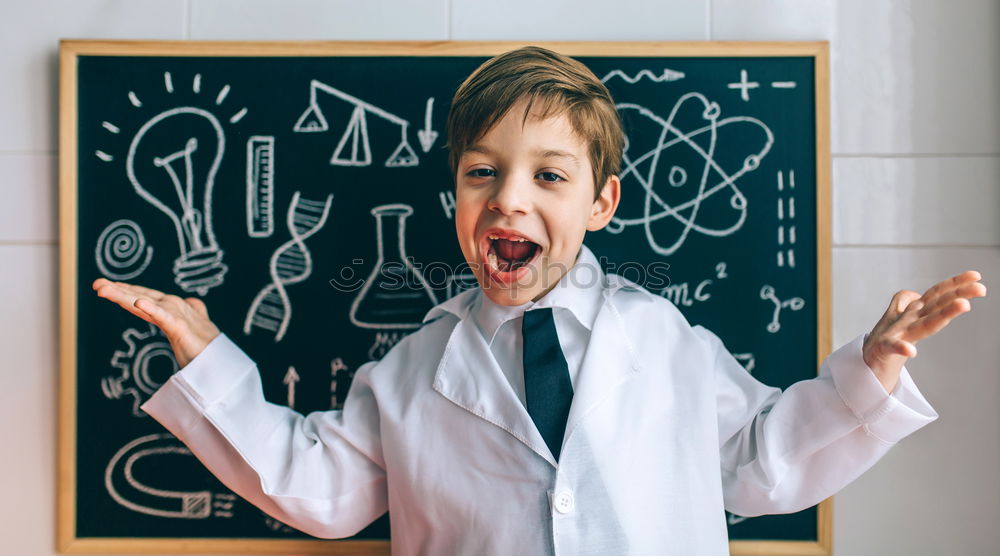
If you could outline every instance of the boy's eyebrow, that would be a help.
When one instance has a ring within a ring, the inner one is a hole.
[[[556,149],[535,149],[531,154],[540,158],[564,158],[569,160],[574,163],[579,164],[579,157],[570,152]],[[487,155],[496,155],[495,151],[484,145],[478,144],[474,144],[466,148],[464,152],[475,152]]]

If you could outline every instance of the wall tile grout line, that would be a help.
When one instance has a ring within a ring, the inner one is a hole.
[[[894,159],[919,158],[993,158],[1000,157],[1000,153],[869,153],[831,153],[832,158],[852,159],[877,158]]]
[[[190,24],[191,4],[192,0],[183,0],[182,5],[182,39],[186,40],[190,39]]]
[[[706,0],[705,27],[705,34],[707,42],[712,40],[712,0]]]
[[[49,247],[58,246],[58,240],[0,240],[0,247]]]
[[[15,156],[34,155],[38,156],[51,155],[53,156],[59,153],[55,150],[0,150],[0,156]]]
[[[935,244],[864,244],[842,243],[833,243],[831,248],[836,249],[840,248],[849,249],[948,249],[1000,249],[1000,244],[963,244],[957,243]]]
[[[448,40],[453,40],[453,8],[454,0],[448,0],[447,8],[447,24],[448,28],[447,32]]]

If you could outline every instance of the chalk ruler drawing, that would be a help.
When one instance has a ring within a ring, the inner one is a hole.
[[[787,197],[782,197],[785,186],[782,171],[777,172],[777,187],[779,194],[777,202],[777,217],[778,221],[777,234],[778,249],[776,255],[776,262],[778,267],[795,268],[795,251],[794,247],[796,243],[795,209],[795,199],[794,195],[795,183],[795,170],[788,170],[788,188]]]
[[[103,275],[112,280],[128,280],[141,274],[150,264],[153,254],[153,248],[146,245],[146,240],[142,230],[136,222],[126,219],[120,219],[110,224],[99,236],[95,249],[96,264]]]
[[[780,318],[780,313],[783,308],[787,308],[793,311],[801,310],[805,305],[805,301],[799,297],[794,297],[787,300],[780,300],[777,296],[775,288],[773,286],[765,284],[760,291],[760,298],[765,301],[770,300],[775,305],[771,322],[766,326],[766,330],[771,333],[776,333],[781,329]]]
[[[292,238],[277,248],[270,259],[269,270],[271,282],[262,288],[251,303],[244,322],[244,333],[249,335],[254,326],[275,332],[275,343],[284,337],[292,317],[292,306],[285,287],[299,283],[310,277],[312,270],[312,260],[310,252],[305,245],[304,241],[319,231],[326,222],[334,195],[328,195],[325,201],[314,201],[301,198],[300,191],[295,191],[285,219]]]
[[[135,417],[144,417],[147,415],[139,407],[173,374],[179,369],[168,341],[159,329],[150,323],[144,330],[129,328],[120,335],[128,348],[114,352],[110,365],[120,371],[118,375],[104,377],[101,381],[101,389],[106,398],[114,400],[131,397],[133,402],[131,410]]]
[[[217,244],[212,225],[212,195],[216,175],[225,151],[225,135],[218,118],[212,112],[193,106],[178,106],[158,113],[140,127],[130,143],[126,159],[126,175],[138,195],[169,217],[175,228],[180,254],[173,266],[176,284],[184,291],[205,295],[212,288],[222,284],[228,268],[222,261],[223,252]],[[175,80],[170,72],[165,72],[163,82],[168,95],[175,94]],[[145,106],[135,91],[130,90],[126,96],[133,107],[140,109]],[[200,95],[202,84],[201,73],[192,78],[191,91]],[[248,112],[244,106],[227,119],[231,123],[239,122]],[[104,120],[101,127],[113,134],[121,134],[120,127]],[[225,85],[215,99],[215,106],[221,105],[229,90],[229,85]],[[99,149],[95,155],[104,162],[112,162],[116,157]]]
[[[158,487],[141,482],[134,472],[136,464],[145,459],[174,458],[181,456],[189,457],[195,465],[199,465],[193,455],[180,441],[168,434],[153,434],[137,438],[123,446],[111,459],[106,467],[104,477],[105,487],[114,501],[132,511],[157,517],[180,519],[206,519],[211,517],[232,518],[236,496],[229,493],[215,493],[205,490],[182,491]]]
[[[251,136],[247,142],[246,181],[246,207],[247,229],[249,236],[255,238],[271,237],[274,230],[274,136]]]
[[[372,160],[370,139],[368,134],[367,117],[371,114],[399,127],[400,133],[400,142],[392,153],[384,163],[385,167],[410,167],[419,165],[419,158],[408,142],[408,130],[410,123],[406,120],[387,111],[320,81],[314,79],[310,83],[310,96],[309,105],[292,128],[296,132],[311,133],[328,131],[330,127],[318,101],[318,92],[323,92],[352,105],[353,109],[351,117],[338,143],[330,160],[330,165],[345,166],[369,166]]]
[[[606,230],[611,233],[620,233],[630,226],[642,226],[651,249],[659,255],[671,255],[681,247],[691,232],[717,237],[729,236],[742,228],[747,216],[747,198],[737,186],[738,180],[759,167],[761,161],[770,151],[774,141],[773,133],[764,123],[755,118],[740,116],[721,118],[720,106],[699,93],[693,92],[679,97],[666,120],[639,104],[621,103],[617,105],[619,111],[646,120],[660,127],[660,133],[654,144],[644,151],[632,141],[628,141],[623,157],[622,183],[625,187],[636,181],[644,192],[643,213],[640,217],[614,216]],[[755,151],[750,145],[741,167],[734,172],[724,169],[714,158],[718,137],[730,126],[748,126],[756,128],[761,139]],[[711,227],[699,223],[698,216],[702,204],[723,193],[729,192],[728,208],[732,211],[731,224]],[[680,158],[680,152],[667,152],[671,149],[683,149],[697,161],[693,167],[685,168],[677,164],[670,164],[665,181],[657,175],[661,165]],[[705,123],[702,127],[686,131],[679,129],[673,123],[682,112],[699,115]],[[681,229],[672,240],[653,228],[657,221],[671,219],[681,224]],[[668,197],[681,197],[677,202],[668,201]],[[665,192],[663,185],[670,186]],[[645,173],[639,169],[646,166]]]

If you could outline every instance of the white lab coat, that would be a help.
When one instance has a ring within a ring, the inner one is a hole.
[[[783,392],[757,382],[706,328],[690,326],[673,304],[610,274],[603,280],[603,299],[577,379],[563,447],[558,466],[496,362],[468,310],[478,290],[467,291],[433,309],[424,328],[402,340],[382,361],[360,367],[342,411],[315,412],[307,416],[264,401],[256,365],[223,335],[169,381],[142,407],[183,441],[231,489],[280,520],[318,537],[348,537],[389,509],[393,554],[465,555],[560,554],[716,556],[729,553],[723,508],[742,516],[799,511],[824,500],[863,473],[898,440],[938,417],[904,370],[896,390],[888,396],[861,358],[861,336],[826,358],[818,378],[797,383]]]

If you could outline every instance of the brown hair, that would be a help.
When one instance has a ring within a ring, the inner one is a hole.
[[[522,97],[529,100],[524,116],[526,120],[535,101],[541,104],[541,117],[553,116],[565,111],[574,130],[586,142],[594,178],[596,199],[608,178],[619,173],[624,145],[624,136],[621,121],[609,91],[591,70],[576,60],[537,46],[528,46],[499,55],[482,64],[459,87],[452,101],[447,123],[449,162],[454,176],[462,154],[500,120]]]

